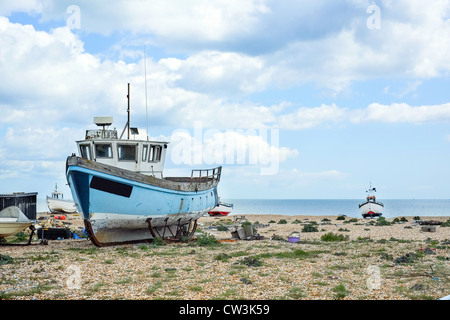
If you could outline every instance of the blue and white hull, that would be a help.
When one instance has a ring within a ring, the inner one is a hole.
[[[217,185],[220,179],[221,167],[214,169],[213,174],[209,176],[194,178],[167,178],[161,179],[73,156],[67,158],[66,174],[73,198],[79,212],[83,214],[86,228],[93,243],[99,246],[121,243],[146,241],[158,237],[179,237],[192,235],[195,230],[197,220],[218,204]]]

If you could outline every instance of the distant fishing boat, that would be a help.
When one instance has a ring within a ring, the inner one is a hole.
[[[65,200],[62,192],[58,191],[57,187],[57,183],[55,186],[55,190],[51,193],[51,196],[46,196],[46,199],[48,207],[51,213],[74,213],[78,211],[74,202],[70,200]]]
[[[360,211],[364,219],[365,218],[369,218],[378,217],[382,216],[384,205],[383,203],[376,201],[375,192],[376,192],[376,188],[372,188],[370,184],[370,188],[366,191],[367,195],[366,200],[365,202],[359,205]]]
[[[219,201],[218,205],[211,210],[209,211],[209,215],[212,216],[226,216],[231,212],[233,208],[233,204],[230,204]]]
[[[20,232],[33,225],[33,221],[28,219],[25,215],[18,207],[14,206],[10,206],[0,211],[0,238],[2,238],[14,235]]]
[[[130,133],[138,134],[137,128],[130,128],[130,84],[128,84],[128,122],[119,138],[116,129],[110,130],[105,128],[113,123],[113,117],[95,117],[94,122],[103,129],[86,131],[85,139],[77,142],[77,148],[80,156],[68,156],[66,164],[66,176],[75,202],[79,211],[83,214],[85,227],[91,241],[98,246],[102,246],[147,241],[157,237],[177,239],[192,237],[197,226],[197,220],[218,205],[217,186],[220,180],[222,167],[202,170],[192,170],[190,177],[164,177],[163,170],[168,142],[164,141],[130,140]],[[128,138],[121,139],[127,128]]]

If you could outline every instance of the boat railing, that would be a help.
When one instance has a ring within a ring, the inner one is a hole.
[[[86,130],[85,140],[100,139],[116,139],[118,138],[117,131],[115,130],[108,130],[103,129],[99,129],[95,130]]]
[[[192,170],[191,175],[191,182],[211,182],[220,181],[221,172],[222,166],[210,169],[196,169]]]
[[[218,205],[223,205],[223,206],[232,208],[235,206],[233,204],[227,203],[226,203],[219,201]]]
[[[379,201],[374,201],[374,200],[372,201],[368,199],[367,198],[366,202],[363,203],[358,206],[360,207],[368,203],[373,203],[378,204],[384,207],[384,203],[383,203]]]

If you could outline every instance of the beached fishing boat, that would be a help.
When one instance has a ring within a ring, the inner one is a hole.
[[[370,184],[370,188],[366,191],[367,195],[366,200],[365,202],[359,205],[360,211],[363,217],[366,218],[371,218],[378,217],[382,216],[384,205],[383,203],[377,201],[375,196],[376,188],[372,188]]]
[[[46,199],[48,207],[51,213],[73,213],[77,212],[77,209],[75,204],[73,201],[64,199],[64,196],[62,192],[58,191],[57,187],[57,183],[55,186],[55,190],[51,193],[51,196],[46,196]]]
[[[19,208],[15,206],[10,206],[0,211],[0,238],[11,236],[23,231],[33,225],[33,221],[28,219],[25,214],[21,212]]]
[[[211,210],[209,211],[209,215],[212,216],[226,216],[231,212],[233,208],[233,204],[230,204],[219,201],[218,205]]]
[[[218,205],[217,187],[221,174],[221,167],[203,170],[192,170],[191,175],[186,177],[164,177],[163,170],[168,141],[130,140],[130,131],[138,133],[137,129],[130,127],[130,116],[129,83],[128,85],[128,122],[119,138],[116,129],[111,130],[106,128],[113,123],[112,117],[95,117],[94,122],[103,129],[86,131],[85,139],[77,142],[77,148],[80,156],[72,155],[67,158],[66,167],[66,175],[77,210],[83,214],[86,230],[92,242],[98,246],[147,241],[158,237],[179,239],[192,237],[196,228],[198,219]],[[127,128],[128,138],[121,139]]]

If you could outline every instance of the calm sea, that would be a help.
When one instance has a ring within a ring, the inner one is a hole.
[[[293,215],[344,215],[359,218],[361,217],[358,205],[363,201],[354,199],[342,200],[301,200],[297,199],[287,200],[266,200],[244,199],[222,199],[223,202],[229,203],[233,203],[234,206],[232,214],[270,214]],[[444,200],[402,200],[388,199],[390,200],[383,200],[384,208],[383,216],[389,218],[407,216],[450,216],[450,199]]]
[[[224,202],[234,204],[232,215],[259,214],[299,215],[344,215],[357,218],[361,217],[358,205],[363,201],[354,199],[344,200],[301,200],[297,199],[287,200],[272,200],[266,199],[262,200],[256,199],[220,199]],[[383,216],[389,218],[407,216],[450,216],[450,199],[444,200],[398,200],[390,199],[388,200],[383,200],[384,206],[384,211]],[[37,208],[38,212],[47,212],[48,208],[45,199],[38,199]]]

